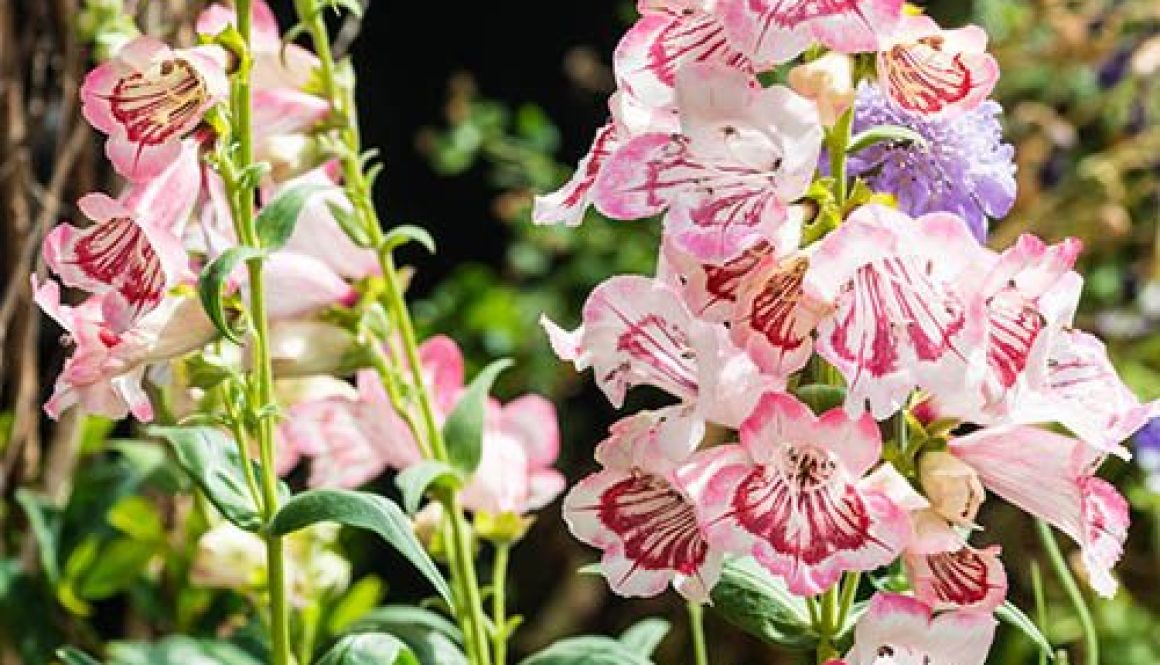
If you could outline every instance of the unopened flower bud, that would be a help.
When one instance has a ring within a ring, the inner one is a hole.
[[[816,103],[822,123],[827,126],[832,126],[841,114],[847,110],[853,102],[855,95],[853,83],[851,58],[847,55],[835,52],[830,52],[811,62],[795,67],[789,72],[788,79],[789,85],[794,91]]]
[[[271,175],[276,182],[283,182],[305,173],[316,166],[323,154],[316,138],[301,134],[279,134],[267,138],[256,147],[256,159],[268,162],[272,168]]]
[[[931,452],[923,455],[919,461],[919,477],[922,488],[931,503],[932,509],[952,523],[961,526],[973,526],[980,506],[985,496],[984,489],[974,469],[948,452]]]
[[[298,377],[322,374],[346,374],[364,364],[357,361],[361,356],[355,337],[343,328],[326,323],[315,321],[289,320],[275,323],[271,330],[271,353],[274,372],[277,377]]]
[[[190,579],[193,584],[204,587],[244,590],[261,584],[265,568],[265,545],[262,539],[227,522],[223,522],[203,534],[199,540],[190,572]]]

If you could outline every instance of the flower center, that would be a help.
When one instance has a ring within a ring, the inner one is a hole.
[[[147,70],[130,75],[118,81],[109,98],[112,114],[125,128],[128,138],[135,143],[154,145],[164,143],[176,135],[184,134],[200,121],[204,106],[209,97],[206,84],[194,67],[184,60],[174,59],[158,63]]]
[[[706,559],[708,545],[701,534],[692,505],[664,479],[655,475],[635,473],[610,487],[601,496],[598,511],[600,521],[623,540],[626,557],[634,562],[634,570],[673,570],[686,575],[693,575]]]

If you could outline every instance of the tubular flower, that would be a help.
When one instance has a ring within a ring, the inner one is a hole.
[[[1051,524],[1075,540],[1080,546],[1081,558],[1092,587],[1103,596],[1113,596],[1117,584],[1110,571],[1122,554],[1129,518],[1127,503],[1112,485],[1093,475],[1104,455],[1075,439],[1032,427],[1017,426],[989,428],[949,441],[950,452],[976,470],[986,488],[1011,503]]]
[[[878,82],[891,101],[904,111],[927,116],[953,117],[976,108],[988,97],[998,79],[999,69],[995,58],[986,53],[987,35],[980,27],[972,26],[951,30],[942,30],[935,21],[925,16],[904,16],[877,55]]]
[[[873,205],[857,209],[840,228],[822,239],[803,280],[805,292],[820,302],[833,304],[833,314],[822,319],[818,327],[817,352],[840,371],[848,383],[847,410],[854,415],[868,405],[875,418],[883,419],[901,408],[913,388],[922,387],[938,395],[959,392],[964,383],[976,382],[981,369],[985,317],[979,299],[967,297],[958,286],[970,259],[960,249],[975,243],[962,220],[951,214],[930,214],[915,220],[888,207]]]
[[[989,613],[962,610],[942,613],[935,615],[930,607],[917,599],[897,594],[879,592],[871,599],[869,608],[856,625],[853,646],[842,662],[846,665],[983,665],[994,637],[996,622]]]
[[[229,88],[225,71],[226,53],[218,46],[205,46],[175,50],[151,38],[142,36],[123,46],[113,59],[97,67],[88,74],[81,88],[84,115],[94,127],[109,135],[105,151],[117,171],[131,181],[143,181],[158,175],[181,154],[181,141],[199,125],[208,109],[226,98]]]
[[[787,204],[806,193],[820,150],[822,132],[815,105],[784,87],[760,88],[750,76],[740,71],[712,65],[688,64],[677,73],[676,96],[681,126],[681,133],[649,132],[628,140],[608,158],[593,186],[592,201],[601,212],[616,219],[637,219],[668,211],[665,221],[666,232],[688,252],[705,261],[723,263],[769,236],[775,236],[787,217]]]
[[[642,16],[622,38],[613,55],[613,63],[619,87],[650,108],[667,108],[675,102],[674,91],[678,72],[688,63],[714,63],[753,73],[748,58],[739,52],[727,41],[721,20],[713,11],[714,0],[638,0],[637,7]]]
[[[167,292],[188,271],[188,259],[179,239],[168,228],[141,218],[139,214],[103,194],[90,193],[76,203],[83,213],[96,223],[82,230],[67,224],[58,225],[45,238],[43,252],[46,263],[66,285],[98,294],[110,294],[101,300],[104,320],[113,332],[123,332],[160,305]]]
[[[694,498],[710,543],[721,550],[751,555],[769,571],[784,578],[790,591],[799,595],[813,595],[833,585],[845,570],[870,570],[894,560],[911,536],[907,512],[864,476],[879,459],[881,441],[876,422],[868,415],[853,421],[839,407],[816,418],[809,408],[786,394],[766,393],[740,429],[741,445],[718,446],[696,455],[680,473],[682,487]]]
[[[761,67],[783,63],[799,55],[816,40],[828,48],[842,53],[871,52],[877,49],[880,38],[891,32],[902,14],[903,0],[720,0],[718,10],[724,18],[726,33],[737,48],[749,56]]]
[[[665,417],[653,412],[642,412],[614,424],[607,439],[597,448],[596,458],[604,469],[578,482],[564,499],[564,518],[573,534],[580,540],[603,550],[601,569],[615,592],[627,596],[652,596],[660,593],[671,583],[684,597],[697,602],[705,602],[720,574],[722,556],[711,548],[699,524],[694,503],[673,479],[680,461],[667,456],[663,450],[684,448],[684,442],[665,442],[660,439],[675,433],[680,440],[684,435],[681,430],[668,427]]]
[[[924,138],[923,142],[887,142],[878,144],[849,156],[848,174],[863,178],[875,191],[893,194],[901,210],[915,216],[940,211],[957,214],[967,221],[975,237],[981,241],[986,236],[988,219],[1004,216],[1010,209],[1015,200],[1014,149],[1003,141],[998,118],[1002,107],[989,100],[956,118],[928,117],[899,108],[887,98],[881,87],[865,82],[858,86],[853,125],[854,132],[885,125],[898,125],[912,129]]]
[[[617,276],[606,281],[593,291],[584,307],[582,327],[568,333],[546,319],[541,319],[560,358],[572,361],[578,370],[593,368],[597,383],[614,406],[621,406],[628,388],[638,385],[651,385],[671,394],[695,409],[699,417],[731,427],[741,422],[762,390],[771,383],[743,353],[729,342],[725,328],[696,319],[671,287],[658,280],[637,276]]]
[[[911,513],[916,536],[903,554],[904,566],[918,599],[936,610],[967,609],[990,612],[1003,603],[1008,587],[1007,577],[999,557],[1001,550],[997,545],[980,549],[973,548],[940,516],[928,510]]]

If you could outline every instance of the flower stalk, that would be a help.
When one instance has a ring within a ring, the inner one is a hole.
[[[391,249],[385,246],[381,224],[370,197],[370,183],[360,161],[361,140],[358,131],[351,90],[340,84],[327,30],[319,7],[311,0],[297,0],[295,4],[300,19],[310,33],[320,64],[321,80],[339,128],[339,158],[343,173],[343,184],[371,246],[376,248],[385,287],[382,303],[395,326],[402,346],[402,358],[392,358],[396,366],[405,364],[409,367],[411,393],[417,404],[422,427],[411,419],[407,419],[425,456],[447,463],[449,458],[430,392],[424,380],[416,333],[405,300]],[[460,500],[454,491],[439,491],[434,498],[443,506],[448,522],[447,532],[450,537],[447,554],[452,574],[452,582],[459,605],[454,610],[465,636],[465,647],[469,661],[477,665],[490,665],[492,661],[482,598],[475,568],[473,538]],[[392,368],[380,365],[379,372],[392,399],[401,399],[400,391],[389,376]]]
[[[511,545],[507,542],[496,542],[493,565],[492,584],[492,609],[494,628],[492,639],[492,647],[495,665],[505,665],[507,661],[507,644],[508,636],[506,598],[507,575],[510,549]]]
[[[1098,665],[1100,660],[1098,634],[1090,611],[1086,604],[1078,585],[1056,541],[1049,525],[1043,519],[1035,519],[1038,536],[1051,564],[1076,612],[1084,638],[1084,664],[1089,665]]]
[[[694,650],[694,661],[696,665],[709,665],[709,661],[706,637],[704,628],[703,607],[701,603],[689,601],[687,605],[690,623],[690,628]]]

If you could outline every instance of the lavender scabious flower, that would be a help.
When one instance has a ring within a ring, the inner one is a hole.
[[[988,100],[975,109],[953,119],[930,118],[895,108],[877,85],[862,82],[857,89],[853,126],[854,132],[884,125],[897,125],[912,129],[926,139],[926,144],[895,142],[880,143],[852,155],[848,163],[848,174],[862,177],[875,191],[894,194],[900,209],[913,216],[940,211],[955,213],[967,221],[974,235],[982,242],[986,236],[988,219],[1004,216],[1014,203],[1016,184],[1013,146],[1003,143],[998,116],[1003,111],[998,103]]]
[[[1154,492],[1160,493],[1160,417],[1154,417],[1135,434],[1136,452],[1136,460],[1140,467],[1145,471],[1149,488]]]

